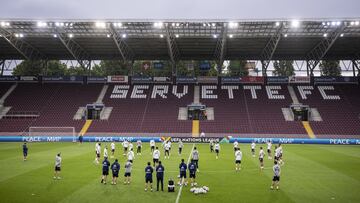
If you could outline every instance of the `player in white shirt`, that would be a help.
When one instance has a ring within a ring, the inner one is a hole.
[[[252,142],[251,145],[251,152],[253,157],[255,157],[255,149],[256,145],[255,142]]]
[[[115,144],[113,141],[111,144],[111,158],[114,158],[115,150]]]
[[[279,189],[279,185],[280,177],[281,170],[280,166],[276,160],[274,162],[275,166],[274,164],[273,169],[274,174],[271,187],[269,188],[274,189],[274,187],[275,185],[277,190]]]
[[[141,140],[137,140],[137,144],[136,142],[137,148],[137,155],[141,155],[142,143],[142,141]]]
[[[94,162],[98,164],[99,164],[101,152],[101,143],[96,143],[95,147],[95,151],[96,155]]]
[[[265,153],[262,147],[260,147],[259,156],[260,165],[260,169],[263,170],[264,166],[264,162],[263,164]]]
[[[211,153],[214,152],[214,140],[211,139],[209,144],[210,148],[210,151]]]
[[[235,155],[235,159],[236,171],[242,170],[241,169],[241,165],[242,155],[242,151],[241,153],[240,148],[236,148]]]
[[[135,155],[133,151],[133,148],[132,150],[131,148],[127,154],[127,158],[132,164],[134,159],[135,159]]]
[[[165,142],[164,147],[165,153],[164,154],[166,160],[166,156],[169,160],[170,154],[170,146],[169,142]]]
[[[235,140],[233,144],[234,151],[236,152],[237,150],[238,147],[239,149],[239,144],[237,140]]]
[[[129,150],[133,150],[133,146],[132,142],[129,142]]]
[[[217,142],[216,141],[214,148],[215,148],[216,158],[217,160],[219,155],[220,149],[220,144]]]
[[[275,153],[277,153],[276,157],[277,157],[278,164],[283,165],[284,165],[284,162],[282,158],[283,154],[283,151],[282,146],[280,143],[277,148]]]
[[[183,142],[179,139],[178,145],[179,149],[178,152],[180,156],[182,152],[182,150],[184,146]]]
[[[151,151],[150,154],[152,154],[154,152],[155,148],[155,142],[152,138],[152,140],[150,140],[150,147]]]
[[[169,139],[167,143],[169,144],[169,153],[171,153],[171,150],[172,144],[170,140]]]
[[[129,142],[126,140],[124,140],[122,144],[123,145],[124,151],[123,155],[125,156],[127,153],[129,146]]]
[[[268,141],[267,143],[267,147],[268,159],[272,159],[271,149],[272,145],[271,141]]]
[[[155,164],[159,162],[160,156],[160,152],[158,148],[159,147],[156,147],[153,153],[153,165],[155,168]]]
[[[103,154],[104,158],[108,158],[108,153],[107,146],[105,146],[104,149]]]

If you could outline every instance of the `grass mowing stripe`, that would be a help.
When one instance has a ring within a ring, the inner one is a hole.
[[[180,198],[183,186],[185,185],[183,184],[182,184],[179,189],[179,190],[175,203],[179,203]],[[187,166],[189,164],[192,153],[195,145],[194,143],[193,145],[190,152],[187,162]]]

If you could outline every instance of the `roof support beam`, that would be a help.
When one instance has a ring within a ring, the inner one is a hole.
[[[217,42],[214,55],[217,64],[218,74],[222,73],[221,72],[222,66],[224,62],[224,59],[226,54],[226,50],[227,34],[228,29],[227,28],[226,24],[224,24],[222,30],[221,35]]]
[[[5,59],[1,60],[0,59],[1,73],[0,75],[3,76],[5,65]]]
[[[353,76],[355,76],[353,77],[358,76],[360,77],[360,58],[359,58],[355,60],[352,60],[353,70]],[[356,74],[356,69],[358,73],[357,74],[357,76]]]
[[[74,58],[76,60],[77,60],[80,65],[80,66],[84,68],[84,70],[88,70],[90,68],[91,64],[91,57],[89,53],[83,48],[78,44],[71,38],[64,33],[60,32],[57,29],[57,33],[58,37],[62,43],[68,51]]]
[[[0,28],[0,35],[3,36],[6,41],[12,46],[27,60],[31,60],[46,59],[47,57],[35,48],[31,46],[31,45],[17,37],[12,33],[2,28]]]
[[[283,25],[280,25],[275,34],[272,36],[271,37],[262,51],[260,56],[262,65],[262,72],[263,76],[267,76],[267,69],[269,65],[277,47],[282,35]]]
[[[127,63],[130,61],[132,61],[134,58],[134,54],[132,50],[130,48],[124,41],[120,35],[116,30],[112,24],[109,25],[109,30],[114,41],[120,54],[123,61]]]
[[[310,69],[310,75],[313,76],[313,71],[315,68],[319,63],[325,56],[330,49],[341,34],[343,31],[345,27],[344,23],[343,25],[338,28],[332,32],[327,35],[329,36],[324,37],[324,39],[313,48],[306,56],[308,65]]]
[[[166,30],[166,40],[167,44],[168,52],[172,66],[172,75],[175,76],[176,76],[177,72],[176,67],[176,63],[179,59],[180,57],[180,53],[176,44],[175,37],[173,33],[169,28],[167,24],[165,28]]]

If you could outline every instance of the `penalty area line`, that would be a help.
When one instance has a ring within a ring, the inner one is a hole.
[[[179,189],[175,203],[179,203],[180,198],[183,186],[185,185],[183,184],[182,183]],[[194,143],[193,145],[190,152],[187,162],[187,166],[189,164],[192,153],[195,145]]]

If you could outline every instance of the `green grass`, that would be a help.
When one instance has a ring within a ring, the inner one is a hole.
[[[283,146],[285,164],[282,168],[280,191],[273,191],[269,189],[272,176],[272,160],[265,159],[265,170],[260,172],[258,159],[250,156],[250,145],[240,145],[244,155],[242,168],[241,172],[235,173],[234,168],[234,154],[231,144],[223,144],[219,160],[215,160],[215,155],[210,153],[207,144],[197,144],[200,154],[200,171],[197,175],[198,184],[210,187],[210,192],[204,195],[195,195],[189,192],[190,187],[184,187],[181,195],[180,202],[258,202],[360,202],[360,146],[295,145],[287,145]],[[125,158],[121,155],[119,143],[116,157],[120,159],[121,168],[119,185],[100,185],[101,166],[93,164],[94,156],[94,143],[86,143],[82,145],[71,143],[29,143],[29,154],[28,161],[22,161],[21,143],[0,143],[0,202],[97,202],[167,202],[175,202],[179,188],[177,187],[175,193],[161,192],[144,192],[144,169],[146,162],[151,160],[148,143],[144,144],[142,156],[136,156],[132,174],[133,180],[131,185],[122,185]],[[171,159],[163,160],[165,168],[165,180],[171,177],[176,178],[178,174],[178,165],[181,158],[188,159],[193,144],[186,144],[181,157],[177,153],[177,144],[174,143]],[[54,159],[57,152],[61,152],[63,157],[62,180],[53,180]]]

